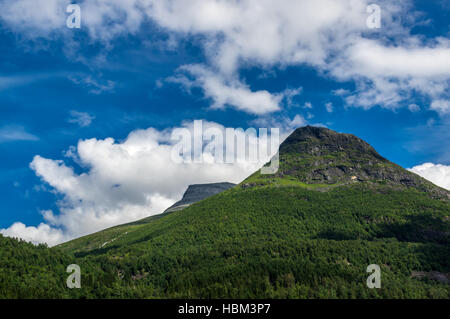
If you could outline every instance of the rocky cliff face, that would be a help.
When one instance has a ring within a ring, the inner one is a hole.
[[[237,185],[236,184],[225,182],[221,183],[200,184],[190,185],[183,195],[182,199],[164,211],[164,213],[176,211],[183,209],[189,206],[194,203],[224,191]]]

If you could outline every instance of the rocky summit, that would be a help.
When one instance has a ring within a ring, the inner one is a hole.
[[[276,183],[282,181],[294,181],[317,186],[333,186],[361,182],[366,182],[416,188],[423,191],[427,191],[441,197],[448,197],[448,192],[417,175],[382,157],[370,144],[351,134],[341,133],[322,127],[307,126],[296,129],[279,147],[280,167],[276,174],[262,175],[257,172],[244,182],[243,185],[250,186],[260,183]]]

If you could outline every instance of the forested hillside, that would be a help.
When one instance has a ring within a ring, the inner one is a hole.
[[[239,185],[181,210],[83,237],[50,249],[1,237],[0,261],[1,297],[148,298],[448,298],[450,293],[450,204],[447,192],[379,156],[372,148],[360,147],[352,137],[336,137],[334,132],[324,129],[312,130],[308,128],[296,132],[296,143],[314,143],[296,153],[285,145],[280,148],[280,172],[270,176],[253,175]],[[65,267],[71,263],[79,263],[82,273],[82,288],[70,290],[65,288]],[[381,289],[368,289],[366,267],[374,263],[381,267]],[[329,133],[337,139],[332,147],[329,142]],[[41,289],[26,289],[38,285]]]

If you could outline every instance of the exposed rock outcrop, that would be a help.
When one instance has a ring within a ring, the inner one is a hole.
[[[237,185],[236,184],[225,182],[220,183],[200,184],[190,185],[185,192],[181,200],[177,202],[170,207],[165,210],[164,213],[176,211],[183,209],[189,206],[194,203],[224,191]]]

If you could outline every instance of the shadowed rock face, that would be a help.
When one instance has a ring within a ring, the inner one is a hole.
[[[237,185],[236,184],[225,182],[221,183],[201,184],[190,185],[183,195],[182,199],[174,204],[170,207],[164,211],[164,213],[176,211],[183,209],[189,206],[194,203],[224,191]]]
[[[373,147],[361,139],[351,134],[339,133],[326,128],[307,126],[295,130],[282,144],[280,147],[280,154],[286,155],[291,153],[298,154],[302,153],[314,156],[324,156],[332,153],[347,152],[347,153],[352,152],[348,155],[358,156],[371,157],[380,161],[388,161],[378,154]]]

